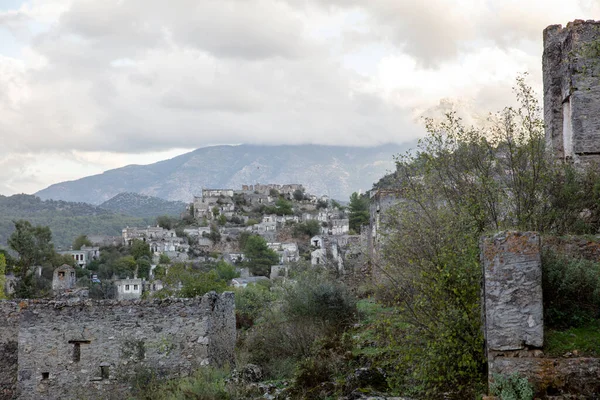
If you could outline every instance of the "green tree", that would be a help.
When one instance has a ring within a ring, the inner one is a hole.
[[[221,235],[218,226],[215,224],[211,224],[210,229],[210,233],[208,234],[208,238],[215,244],[221,241]]]
[[[152,258],[152,254],[150,249],[149,244],[139,239],[133,239],[130,249],[130,253],[136,261],[137,260],[142,257],[146,257],[150,259]]]
[[[132,278],[137,268],[137,263],[133,256],[125,256],[118,259],[115,263],[113,269],[113,273],[120,278],[128,278],[126,277]]]
[[[236,270],[235,266],[231,265],[226,262],[221,260],[217,264],[215,269],[219,278],[220,279],[226,282],[228,282],[235,278],[240,276],[239,272]]]
[[[11,248],[19,254],[19,259],[18,263],[21,279],[28,275],[31,266],[41,265],[51,259],[54,254],[54,247],[52,243],[52,234],[50,230],[47,226],[32,226],[30,222],[26,220],[13,221],[15,230],[8,239],[8,243]]]
[[[282,198],[280,198],[276,201],[275,206],[275,213],[278,215],[292,215],[293,213],[292,203]]]
[[[75,250],[79,250],[84,246],[92,246],[92,242],[88,239],[87,235],[79,235],[74,241],[72,247]]]
[[[265,239],[257,235],[249,236],[244,247],[245,263],[251,272],[255,275],[269,276],[270,272],[270,267],[279,263],[279,257],[273,250],[268,247]]]
[[[300,189],[296,189],[293,193],[293,196],[294,200],[298,201],[302,201],[304,198],[304,191]]]
[[[171,261],[169,257],[166,254],[162,253],[161,253],[159,257],[159,264],[163,265],[167,265],[171,263]]]
[[[2,255],[0,252],[0,300],[6,299],[5,291],[6,276],[5,278],[6,268],[6,260],[3,253]]]
[[[164,216],[158,216],[156,219],[156,224],[161,227],[168,230],[173,229],[176,224],[176,221],[170,217],[166,215],[162,215]]]
[[[317,220],[308,220],[308,221],[301,223],[296,224],[293,229],[293,237],[299,238],[305,236],[311,237],[317,235],[321,232],[321,226]]]
[[[348,207],[349,211],[349,225],[350,229],[356,232],[360,232],[361,226],[369,224],[369,201],[367,195],[360,195],[354,191],[350,198],[350,202]]]
[[[141,257],[136,260],[137,268],[137,276],[140,278],[149,279],[151,267],[151,259],[145,256]]]
[[[518,108],[508,108],[491,118],[490,128],[467,127],[452,112],[441,122],[426,120],[427,136],[420,141],[417,152],[398,158],[396,176],[402,192],[402,201],[385,215],[386,242],[383,249],[382,274],[389,279],[387,287],[379,293],[381,299],[398,307],[396,313],[380,327],[382,338],[391,350],[388,360],[397,372],[389,380],[394,389],[421,398],[439,398],[442,393],[451,391],[460,398],[473,398],[484,383],[485,358],[480,323],[480,292],[479,237],[483,232],[501,229],[517,229],[552,230],[559,226],[552,212],[556,183],[566,170],[551,163],[544,150],[543,125],[534,95],[520,77],[516,87]],[[354,212],[352,201],[361,200],[354,195],[349,209]]]

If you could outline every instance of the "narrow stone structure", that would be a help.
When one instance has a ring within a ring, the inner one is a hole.
[[[482,260],[484,276],[483,289],[484,325],[488,356],[493,358],[494,352],[522,350],[543,347],[543,313],[542,290],[542,275],[539,234],[532,232],[501,232],[490,237],[484,237],[482,241]]]
[[[563,28],[561,25],[550,25],[544,31],[543,73],[544,95],[544,115],[547,145],[557,158],[581,163],[600,162],[600,21],[589,21],[575,20]]]
[[[0,399],[127,398],[132,387],[143,385],[145,380],[152,376],[164,379],[185,376],[204,365],[221,365],[234,362],[235,330],[234,293],[216,294],[212,292],[199,299],[174,299],[139,301],[44,301],[0,302],[0,320],[5,321],[0,332]]]

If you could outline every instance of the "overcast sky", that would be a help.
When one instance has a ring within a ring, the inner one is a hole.
[[[541,87],[542,30],[549,24],[564,24],[573,19],[600,19],[600,0],[14,0],[0,0],[0,194],[32,193],[58,181],[74,179],[133,163],[151,163],[200,147],[218,144],[293,144],[298,143],[372,145],[410,140],[423,134],[420,116],[457,107],[474,116],[498,110],[512,101],[511,87],[518,73],[529,72],[529,83],[540,93]]]

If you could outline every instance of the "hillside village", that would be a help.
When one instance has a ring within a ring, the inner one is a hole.
[[[123,227],[121,237],[86,235],[86,243],[77,249],[63,250],[57,253],[73,258],[74,263],[53,271],[52,295],[62,297],[71,293],[77,296],[87,296],[90,292],[79,287],[113,284],[113,289],[102,292],[102,298],[133,299],[151,295],[167,287],[161,279],[161,274],[168,275],[170,266],[175,264],[198,265],[224,262],[237,268],[236,276],[227,283],[234,287],[245,287],[248,283],[263,279],[287,278],[290,269],[318,266],[334,269],[342,276],[360,263],[367,244],[367,237],[356,232],[360,225],[351,229],[347,208],[327,197],[307,193],[301,184],[258,184],[244,186],[240,189],[202,189],[179,218],[159,217],[157,226],[135,227]],[[136,242],[147,248],[150,265],[146,274],[135,268],[109,276],[96,269],[102,253],[109,248],[131,248]],[[255,271],[244,252],[243,243],[250,235],[262,238],[269,252],[276,256],[266,270]],[[18,279],[9,274],[6,284],[7,293],[13,294]],[[61,280],[76,273],[74,268],[78,268],[77,279]],[[182,285],[181,281],[170,284]]]

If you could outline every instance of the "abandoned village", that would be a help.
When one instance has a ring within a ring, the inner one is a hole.
[[[90,244],[59,252],[73,258],[76,266],[66,264],[52,271],[52,298],[0,300],[0,399],[61,399],[126,398],[132,389],[127,379],[144,369],[152,369],[163,379],[189,376],[198,368],[231,364],[235,362],[236,316],[234,295],[230,290],[187,299],[161,294],[180,288],[181,282],[168,282],[169,268],[175,264],[223,262],[235,269],[236,275],[227,282],[229,288],[242,288],[264,281],[292,281],[293,270],[302,264],[333,271],[339,281],[353,284],[386,280],[381,268],[389,211],[404,204],[402,187],[382,187],[371,190],[365,197],[365,225],[354,227],[347,209],[333,199],[306,192],[301,183],[250,184],[237,188],[199,188],[184,214],[190,224],[180,229],[162,226],[123,227],[121,237],[88,236]],[[548,398],[598,398],[600,394],[600,359],[591,357],[551,357],[544,354],[544,305],[542,295],[542,248],[548,246],[537,232],[506,231],[483,236],[480,247],[483,276],[481,298],[486,364],[490,385],[496,376],[519,373]],[[565,26],[550,26],[544,31],[543,90],[546,144],[556,159],[581,167],[600,162],[600,21],[574,21]],[[132,246],[141,241],[151,254],[149,273],[105,278],[87,271],[83,280],[75,273],[101,257],[105,246]],[[248,258],[239,239],[258,235],[275,258],[266,271],[257,274],[245,262]],[[589,250],[589,244],[559,242],[575,253]],[[19,277],[7,276],[4,292],[13,295]],[[100,299],[91,294],[94,284],[108,288]],[[294,227],[313,227],[295,236]]]

